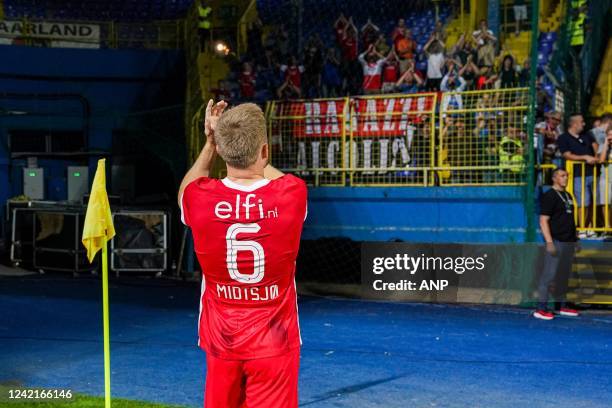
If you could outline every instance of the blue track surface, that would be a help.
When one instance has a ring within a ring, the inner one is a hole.
[[[383,303],[313,298],[300,298],[299,308],[303,340],[300,380],[300,407],[609,407],[612,397],[612,315],[587,313],[578,319],[560,318],[550,322],[535,321],[526,309]],[[80,393],[103,395],[103,374],[101,312],[98,281],[54,278],[0,279],[0,381],[17,380],[27,386],[66,387]],[[193,285],[160,284],[149,280],[151,286],[111,284],[112,390],[114,396],[197,407],[202,405],[206,356],[196,347],[197,288]]]

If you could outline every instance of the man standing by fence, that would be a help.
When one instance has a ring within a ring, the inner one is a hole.
[[[553,296],[555,303],[555,309],[563,316],[579,316],[577,311],[567,307],[565,302],[569,276],[571,272],[577,238],[573,210],[573,202],[571,194],[566,191],[568,180],[568,173],[562,168],[556,168],[552,175],[553,181],[553,187],[541,197],[540,226],[546,245],[546,250],[543,269],[538,281],[538,305],[533,317],[544,320],[552,320],[555,316],[548,306],[550,287],[553,286]]]

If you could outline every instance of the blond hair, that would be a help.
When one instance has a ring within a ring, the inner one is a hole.
[[[215,131],[215,140],[218,147],[218,151],[220,155],[227,164],[233,167],[243,169],[248,167],[255,163],[257,159],[262,145],[267,142],[265,120],[262,110],[255,103],[246,103],[237,106],[223,113],[219,119]]]

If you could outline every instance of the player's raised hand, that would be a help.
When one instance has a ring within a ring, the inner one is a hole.
[[[205,115],[204,132],[207,139],[207,143],[211,143],[214,144],[214,131],[221,115],[227,106],[227,103],[224,101],[220,101],[214,105],[214,101],[210,99],[207,105]]]

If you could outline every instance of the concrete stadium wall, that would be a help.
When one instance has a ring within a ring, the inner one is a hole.
[[[418,242],[525,242],[526,220],[523,201],[523,187],[469,187],[429,188],[399,187],[394,188],[340,187],[309,188],[309,199],[308,218],[304,227],[303,239],[312,239],[338,237],[350,238],[356,241],[379,241],[400,240]]]

